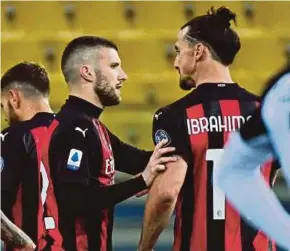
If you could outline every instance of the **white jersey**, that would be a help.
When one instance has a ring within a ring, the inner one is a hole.
[[[290,185],[290,68],[276,76],[265,93],[261,108],[258,109],[249,121],[242,126],[240,132],[233,133],[225,149],[223,157],[220,164],[221,168],[214,170],[214,178],[220,189],[224,190],[227,198],[249,222],[265,233],[283,247],[290,251],[290,216],[284,209],[274,193],[271,189],[265,182],[260,171],[260,165],[266,161],[273,157],[277,159],[281,166],[289,185]]]

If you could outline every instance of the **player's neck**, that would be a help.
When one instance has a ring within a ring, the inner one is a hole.
[[[69,95],[77,97],[86,101],[102,109],[104,109],[104,107],[100,101],[98,97],[95,93],[94,91],[87,92],[79,90],[71,89],[69,93]]]
[[[204,83],[234,83],[234,82],[231,77],[229,69],[229,67],[226,67],[218,63],[217,64],[213,64],[209,65],[198,71],[195,77],[196,86],[200,85]]]
[[[24,121],[32,119],[37,113],[53,113],[53,111],[50,106],[48,100],[49,99],[43,99],[41,100],[33,101],[26,104],[23,115],[21,120]]]

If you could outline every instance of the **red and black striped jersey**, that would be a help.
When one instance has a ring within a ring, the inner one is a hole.
[[[112,250],[113,213],[115,204],[125,199],[146,188],[146,185],[142,177],[135,180],[124,193],[122,187],[126,182],[118,184],[114,184],[115,174],[115,169],[130,174],[136,174],[142,171],[145,167],[152,152],[145,152],[123,143],[104,126],[99,119],[102,110],[94,105],[82,99],[72,96],[70,96],[66,103],[62,108],[50,126],[44,154],[44,164],[50,167],[55,186],[56,194],[59,210],[59,228],[63,238],[63,247],[67,250],[72,251],[97,250],[108,251]],[[116,196],[119,192],[121,196]]]
[[[30,120],[16,124],[8,128],[1,133],[1,191],[2,203],[1,208],[8,218],[25,232],[37,245],[37,250],[62,250],[61,246],[62,239],[58,231],[57,225],[58,219],[58,212],[54,194],[53,184],[50,175],[50,170],[45,167],[41,160],[43,138],[47,134],[47,129],[54,116],[49,113],[38,113]],[[13,250],[12,248],[7,246],[7,250]]]
[[[176,212],[174,250],[211,251],[266,251],[269,244],[267,238],[253,229],[244,221],[240,217],[234,208],[226,201],[225,196],[215,185],[212,178],[213,168],[219,168],[217,164],[229,135],[233,131],[237,129],[250,118],[252,113],[259,104],[259,98],[235,84],[213,83],[203,83],[189,94],[176,102],[157,111],[154,116],[153,127],[153,137],[155,145],[161,140],[167,138],[172,146],[176,147],[176,153],[182,156],[188,162],[188,169],[184,183],[178,198]],[[270,185],[275,175],[275,168],[272,168],[272,163],[268,163],[263,170],[265,177]]]

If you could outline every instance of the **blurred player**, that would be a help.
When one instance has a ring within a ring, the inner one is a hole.
[[[5,116],[10,126],[1,133],[1,208],[7,217],[20,228],[38,245],[37,250],[60,250],[55,247],[60,246],[62,240],[56,228],[57,220],[57,210],[49,170],[46,170],[40,160],[41,154],[42,139],[47,131],[47,127],[53,119],[53,114],[48,102],[49,88],[49,80],[45,69],[36,64],[24,62],[16,65],[7,71],[1,78],[1,105]],[[13,248],[7,243],[7,251]]]
[[[184,25],[179,32],[177,41],[175,45],[177,53],[175,67],[180,75],[180,87],[185,90],[197,87],[191,93],[172,104],[155,112],[153,124],[153,136],[155,144],[162,139],[166,139],[170,142],[169,146],[176,147],[176,155],[180,157],[177,162],[167,164],[165,173],[157,177],[149,192],[139,249],[143,251],[152,249],[162,231],[168,223],[174,209],[176,208],[175,234],[173,250],[212,251],[250,251],[255,250],[266,251],[268,247],[268,240],[241,220],[236,211],[226,202],[224,194],[212,182],[212,175],[213,169],[218,168],[217,161],[222,154],[224,145],[230,132],[238,128],[248,119],[258,104],[258,98],[232,81],[229,68],[240,48],[240,40],[238,34],[230,28],[230,21],[235,20],[236,15],[223,6],[217,10],[212,9],[205,15],[196,17]],[[275,171],[269,163],[265,171],[266,182],[272,182]]]
[[[15,248],[17,248],[21,250],[22,251],[31,251],[35,250],[36,246],[30,238],[20,229],[7,218],[1,210],[1,240],[3,240],[3,242],[8,244]]]
[[[290,148],[290,68],[287,68],[272,79],[264,95],[261,109],[258,109],[250,120],[242,126],[241,130],[231,135],[223,156],[220,169],[216,171],[214,176],[218,184],[225,192],[228,198],[244,216],[248,218],[254,225],[266,233],[284,247],[290,250],[290,215],[284,210],[276,196],[260,175],[259,166],[273,156],[278,159],[289,185],[290,183],[290,156],[289,152]]]
[[[62,71],[69,88],[70,96],[50,127],[50,139],[47,146],[47,155],[55,185],[60,217],[60,230],[64,239],[64,249],[71,251],[95,250],[108,251],[112,250],[112,238],[114,205],[134,195],[150,186],[158,172],[165,169],[164,163],[168,161],[174,161],[176,157],[162,157],[164,153],[172,152],[174,148],[161,148],[165,142],[159,144],[153,153],[139,150],[122,142],[115,136],[100,122],[99,117],[105,107],[119,104],[121,100],[121,88],[127,77],[121,67],[121,62],[116,45],[110,41],[98,37],[87,36],[76,38],[67,45],[62,56]],[[115,170],[135,175],[142,172],[142,174],[128,181],[114,185]]]

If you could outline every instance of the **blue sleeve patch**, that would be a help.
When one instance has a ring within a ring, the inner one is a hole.
[[[1,173],[4,167],[4,160],[1,156],[0,159],[0,169]]]
[[[67,169],[69,169],[75,171],[79,170],[80,166],[81,166],[81,162],[83,154],[83,152],[79,150],[75,149],[71,149],[69,155],[69,157],[67,163]]]
[[[163,140],[167,140],[168,141],[166,145],[165,146],[169,145],[171,143],[171,139],[167,132],[164,130],[160,129],[156,131],[155,134],[155,143],[157,144]]]

